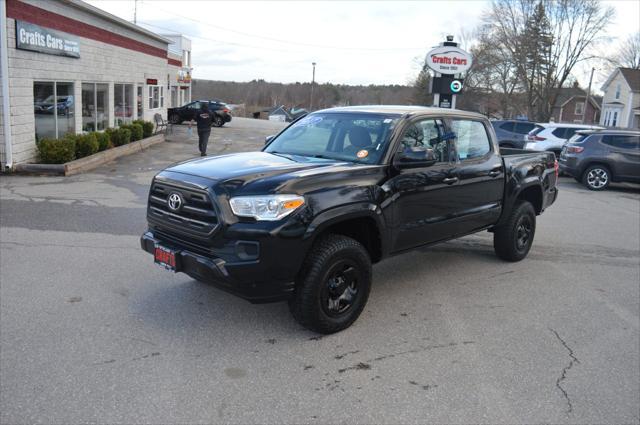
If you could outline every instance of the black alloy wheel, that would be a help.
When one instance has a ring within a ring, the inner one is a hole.
[[[306,328],[319,333],[328,334],[337,332],[345,329],[355,322],[363,310],[368,298],[371,285],[372,268],[369,253],[362,244],[351,238],[342,235],[330,234],[320,238],[311,249],[300,272],[293,297],[289,301],[289,308],[295,319]]]
[[[220,116],[216,114],[215,116],[214,114],[213,125],[216,127],[222,127],[224,124],[224,119]]]
[[[327,273],[326,284],[321,293],[321,304],[326,314],[330,316],[338,316],[344,313],[351,308],[358,294],[358,282],[362,277],[357,265],[349,259],[345,259],[337,262]]]
[[[522,215],[519,219],[516,225],[516,248],[520,251],[524,251],[529,245],[530,240],[533,236],[533,226],[530,217],[527,215]]]
[[[535,210],[532,204],[527,201],[518,201],[514,206],[504,223],[494,228],[494,249],[497,256],[504,260],[514,262],[519,261],[525,258],[532,246],[535,234],[536,222]]]

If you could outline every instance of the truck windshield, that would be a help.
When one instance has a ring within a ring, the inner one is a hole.
[[[264,152],[294,155],[316,158],[331,159],[370,164],[378,163],[389,142],[390,136],[401,115],[362,113],[314,113],[296,122],[275,138],[264,150]]]

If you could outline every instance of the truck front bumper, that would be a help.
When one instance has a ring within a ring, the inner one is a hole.
[[[205,256],[156,238],[150,230],[142,235],[140,240],[142,249],[154,256],[157,245],[175,251],[175,272],[182,272],[199,281],[209,283],[216,287],[245,299],[253,303],[263,303],[281,301],[290,298],[294,289],[294,282],[282,281],[270,279],[265,280],[264,269],[258,260],[229,263],[220,258]]]

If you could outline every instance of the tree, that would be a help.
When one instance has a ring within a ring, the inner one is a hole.
[[[499,111],[499,115],[505,118],[512,116],[515,108],[514,101],[514,93],[518,87],[518,79],[510,60],[508,60],[509,53],[502,44],[493,38],[494,34],[489,25],[481,25],[477,32],[477,43],[471,47],[470,52],[473,58],[472,66],[465,76],[465,90],[463,96],[464,104],[473,103],[472,95],[477,94],[488,101],[484,113],[491,116],[494,111]],[[498,107],[494,109],[490,102],[491,98],[497,101]]]
[[[426,58],[424,63],[420,72],[416,78],[413,84],[414,88],[414,92],[412,98],[413,103],[417,105],[429,106],[433,106],[433,97],[430,93],[431,76],[428,69],[426,65]]]
[[[640,32],[629,35],[627,39],[621,44],[621,46],[611,61],[615,66],[636,69],[640,69]]]
[[[489,32],[489,38],[505,56],[504,60],[508,63],[512,72],[516,75],[520,88],[526,92],[529,118],[544,121],[549,120],[561,87],[567,82],[575,65],[590,58],[590,50],[603,39],[604,28],[611,22],[614,13],[612,7],[605,7],[597,0],[493,0],[484,18],[484,22]]]

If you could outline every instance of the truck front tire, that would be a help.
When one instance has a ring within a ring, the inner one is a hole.
[[[349,237],[331,234],[324,237],[315,243],[308,256],[296,282],[296,289],[293,297],[289,302],[290,311],[296,320],[307,329],[324,334],[331,334],[349,327],[360,315],[367,301],[370,290],[372,277],[372,268],[369,254],[362,244]]]
[[[520,201],[514,206],[512,211],[505,224],[499,226],[494,229],[494,249],[497,256],[504,260],[514,262],[520,261],[526,257],[532,245],[535,233],[536,219],[535,211],[531,203],[524,201]]]

